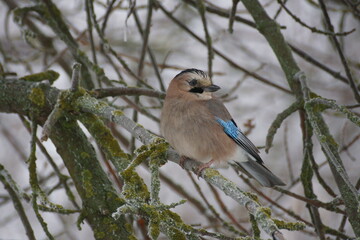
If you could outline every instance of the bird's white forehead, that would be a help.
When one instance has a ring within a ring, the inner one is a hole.
[[[194,79],[198,80],[200,84],[204,86],[211,85],[212,83],[211,79],[206,75],[203,76],[196,73],[190,72],[184,75],[185,80],[188,81]]]

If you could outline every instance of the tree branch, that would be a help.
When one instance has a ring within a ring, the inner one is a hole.
[[[276,239],[283,239],[282,235],[273,221],[264,211],[259,204],[248,196],[234,183],[223,177],[217,170],[210,168],[203,170],[202,177],[206,181],[220,189],[220,190],[243,206],[247,208],[250,214],[254,215],[256,220],[265,232],[272,236],[276,236]],[[144,144],[149,145],[153,144],[158,138],[147,131],[142,127],[130,119],[114,108],[106,105],[106,104],[88,96],[82,96],[77,101],[78,107],[83,111],[93,113],[107,120],[117,123],[123,127]],[[173,149],[169,149],[167,153],[168,159],[169,160],[179,164],[180,159],[178,154]],[[194,161],[186,161],[184,165],[185,169],[190,170],[196,173],[197,169],[200,164]]]
[[[32,228],[29,220],[26,215],[24,208],[20,200],[20,197],[18,196],[17,187],[15,183],[10,175],[6,170],[3,165],[0,164],[0,180],[3,184],[5,188],[8,192],[11,198],[15,208],[19,215],[24,227],[29,240],[36,240],[33,229]]]
[[[86,219],[92,228],[96,239],[127,239],[132,236],[132,228],[127,226],[124,216],[115,221],[111,215],[122,203],[107,176],[96,157],[96,152],[81,129],[70,114],[66,118],[62,117],[53,125],[50,137],[68,170],[78,192],[83,202],[83,211],[80,218],[81,220]],[[60,91],[45,84],[40,85],[12,79],[8,80],[0,79],[0,112],[17,113],[28,116],[32,115],[39,124],[43,124],[53,108]],[[37,98],[34,97],[34,92],[38,94]],[[114,234],[102,234],[110,232]]]
[[[354,186],[352,185],[346,172],[339,154],[337,144],[331,135],[327,126],[320,113],[316,111],[314,107],[309,104],[310,99],[309,94],[309,90],[306,83],[306,79],[305,75],[300,71],[296,76],[299,80],[303,89],[304,96],[305,102],[305,109],[309,117],[309,121],[322,147],[323,152],[326,154],[330,167],[345,204],[347,215],[352,226],[356,236],[360,236],[360,216],[358,213],[359,205],[358,194]]]
[[[348,64],[348,62],[340,45],[335,34],[334,33],[334,28],[332,24],[326,8],[326,6],[323,0],[319,0],[319,3],[323,13],[325,20],[326,26],[331,33],[333,33],[330,37],[335,46],[345,70],[349,83],[354,95],[354,98],[358,101],[356,102],[360,102],[360,95],[352,75],[351,70]]]
[[[142,96],[140,95],[146,96],[164,99],[165,97],[165,93],[157,90],[148,89],[144,88],[126,87],[115,87],[113,88],[102,88],[93,90],[89,92],[91,95],[97,98],[113,97],[126,95],[129,96]]]

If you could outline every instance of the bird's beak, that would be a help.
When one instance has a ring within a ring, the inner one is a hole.
[[[204,86],[204,91],[207,92],[214,92],[219,90],[221,88],[219,86],[212,84],[214,85],[212,85],[205,87]]]

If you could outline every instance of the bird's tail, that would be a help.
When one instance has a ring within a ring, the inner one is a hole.
[[[258,181],[262,186],[269,187],[273,187],[277,185],[282,186],[286,185],[283,181],[276,176],[268,169],[262,164],[252,160],[250,160],[246,162],[235,162],[237,166],[239,166],[244,172],[252,177]]]

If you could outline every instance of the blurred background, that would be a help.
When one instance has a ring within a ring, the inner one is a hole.
[[[214,50],[211,69],[213,82],[223,88],[218,93],[240,127],[259,149],[266,165],[287,184],[284,188],[297,196],[262,187],[253,180],[245,181],[231,168],[219,170],[223,175],[235,182],[244,190],[256,193],[263,205],[271,207],[273,216],[290,221],[306,221],[307,227],[302,231],[282,231],[287,239],[319,239],[314,228],[304,195],[303,186],[299,180],[303,158],[302,132],[298,112],[294,113],[284,121],[274,138],[273,145],[268,154],[263,150],[269,127],[278,115],[295,101],[283,72],[269,44],[253,25],[253,20],[240,1],[237,5],[232,33],[229,29],[229,15],[233,6],[233,1],[201,1],[206,8],[205,14],[207,29]],[[116,86],[139,86],[139,82],[126,68],[157,90],[165,91],[171,79],[182,70],[192,67],[208,71],[208,52],[203,23],[197,7],[198,2],[190,0],[178,1],[165,0],[153,6],[150,23],[148,17],[148,1],[93,1],[94,15],[106,41],[98,34],[94,25],[89,27],[86,1],[70,1],[59,0],[54,1],[79,48],[94,63],[103,69],[108,80],[102,82],[91,73],[93,88],[104,88]],[[261,0],[260,2],[270,17],[276,19],[287,42],[299,51],[293,55],[296,61],[307,76],[310,89],[322,97],[335,100],[339,105],[350,105],[353,112],[359,115],[359,107],[349,86],[341,59],[328,35],[316,31],[326,31],[323,15],[317,1],[285,1],[286,8],[302,22],[313,28],[313,31],[299,23],[274,0]],[[70,88],[71,67],[75,60],[69,43],[51,29],[41,16],[34,12],[14,14],[14,9],[33,6],[43,1],[0,0],[0,62],[4,71],[20,77],[50,69],[59,73],[60,77],[52,85],[60,90]],[[186,194],[195,198],[174,209],[188,225],[200,225],[210,231],[219,231],[230,236],[237,236],[223,225],[225,221],[231,223],[240,231],[251,232],[251,227],[246,209],[205,182],[196,178],[176,164],[169,162],[161,168],[162,180],[160,198],[162,202],[168,204],[186,199]],[[0,162],[24,192],[30,193],[28,166],[26,162],[30,153],[30,134],[17,114],[0,113]],[[337,37],[355,80],[359,79],[360,68],[359,33],[360,14],[359,3],[352,1],[331,0],[326,2],[329,15],[336,32],[354,32]],[[328,110],[322,114],[339,146],[340,155],[351,182],[359,188],[359,143],[360,129],[338,113]],[[122,98],[109,96],[106,100],[153,133],[158,134],[162,100],[143,96]],[[58,239],[93,239],[93,233],[86,223],[81,225],[81,231],[76,226],[78,214],[65,215],[41,212],[51,233]],[[0,184],[0,240],[27,239],[25,231],[6,190]],[[48,193],[51,201],[69,208],[73,208],[43,151],[37,150],[37,172],[43,190]],[[330,194],[313,176],[313,188],[319,201],[326,204],[337,199],[339,192],[325,157],[317,140],[313,137],[314,143],[313,155],[321,176],[334,194]],[[318,207],[323,226],[336,230],[336,234],[327,232],[326,239],[343,239],[354,236],[351,226],[343,214]],[[125,151],[131,154],[141,143],[135,140],[121,127],[109,123],[111,129]],[[29,202],[22,201],[37,238],[45,240],[46,236],[37,220]],[[43,142],[47,151],[63,174],[69,175],[51,141]],[[141,165],[136,169],[148,184],[151,176],[147,167]],[[148,37],[148,51],[143,52],[144,38],[139,29],[144,32],[148,23],[151,27]],[[145,239],[138,222],[133,221],[139,239]],[[99,157],[110,178],[114,180],[100,152]],[[69,186],[75,190],[70,180]],[[127,63],[126,67],[119,59]]]

